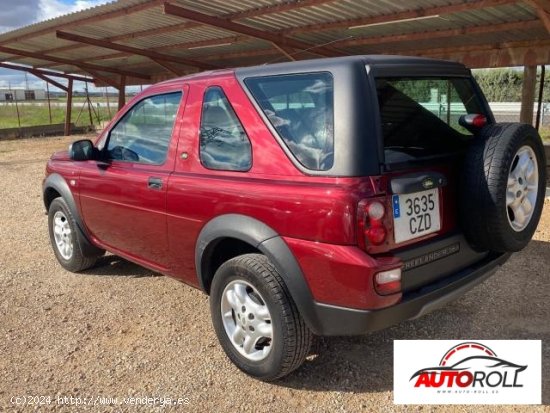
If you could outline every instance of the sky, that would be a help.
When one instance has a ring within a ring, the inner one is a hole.
[[[0,0],[0,33],[14,30],[18,28],[66,14],[82,10],[109,2],[109,0]],[[17,88],[25,87],[26,83],[24,72],[16,71],[0,68],[0,88],[6,88],[10,85]],[[27,78],[28,86],[32,89],[45,89],[45,82],[28,73]],[[75,82],[74,86],[75,90],[84,90],[84,82]],[[50,91],[58,91],[58,89],[50,85]],[[90,84],[89,91],[96,91],[92,84]],[[66,81],[54,78],[62,83],[66,83]]]

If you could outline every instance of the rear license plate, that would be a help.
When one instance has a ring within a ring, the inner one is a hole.
[[[393,195],[392,202],[394,221],[394,234],[395,242],[399,243],[420,237],[439,231],[441,226],[440,220],[439,203],[439,193],[438,188],[409,194]]]

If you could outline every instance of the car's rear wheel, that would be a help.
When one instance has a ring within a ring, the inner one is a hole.
[[[534,234],[542,212],[545,188],[545,162],[544,149],[538,132],[531,125],[511,123],[487,125],[476,137],[466,156],[462,178],[460,196],[460,208],[461,224],[469,243],[477,249],[501,252],[511,252],[518,251],[525,247]]]
[[[224,330],[236,350],[247,359],[255,361],[260,361],[266,358],[272,349],[273,329],[270,312],[265,300],[260,293],[253,285],[242,279],[236,279],[227,284],[222,294],[221,301],[221,313]]]
[[[271,262],[262,254],[247,254],[232,259],[223,264],[215,274],[212,284],[210,300],[212,320],[218,338],[226,354],[237,367],[250,375],[265,381],[275,380],[288,374],[301,365],[308,353],[311,345],[312,335],[298,311],[281,277]]]
[[[73,216],[66,202],[63,198],[59,197],[52,201],[48,210],[48,225],[51,244],[57,259],[64,269],[69,271],[78,272],[89,268],[95,264],[100,255],[89,256],[84,254],[79,238],[77,234],[78,229]]]

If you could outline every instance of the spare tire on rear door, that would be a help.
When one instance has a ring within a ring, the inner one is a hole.
[[[503,252],[519,251],[527,245],[534,233],[539,221],[543,206],[545,186],[545,156],[541,139],[537,131],[531,125],[515,123],[489,124],[477,133],[466,155],[459,189],[459,214],[462,228],[469,243],[476,249]]]

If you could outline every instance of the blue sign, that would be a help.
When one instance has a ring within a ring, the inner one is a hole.
[[[400,216],[400,210],[399,197],[398,195],[394,195],[392,196],[393,214],[394,218],[399,218]]]

